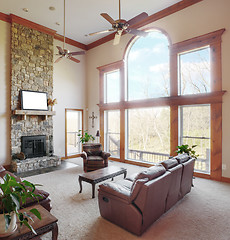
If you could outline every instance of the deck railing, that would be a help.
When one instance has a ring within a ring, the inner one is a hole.
[[[127,158],[131,160],[135,160],[143,162],[151,163],[156,164],[162,161],[167,160],[170,156],[169,154],[156,152],[146,151],[131,149],[127,149]],[[108,136],[107,148],[109,152],[110,152],[112,156],[119,157],[120,155],[120,142],[115,136],[119,133],[109,133]],[[195,171],[206,173],[209,173],[210,169],[210,163],[209,159],[210,153],[210,149],[206,149],[206,158],[197,158],[195,162],[195,166],[194,167]]]

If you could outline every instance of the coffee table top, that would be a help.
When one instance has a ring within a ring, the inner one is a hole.
[[[116,174],[120,173],[121,174],[127,171],[125,168],[123,168],[115,166],[107,166],[109,167],[102,168],[94,171],[81,174],[78,175],[81,176],[83,178],[92,180],[92,181],[100,179],[106,176],[109,178],[111,175],[111,178]]]

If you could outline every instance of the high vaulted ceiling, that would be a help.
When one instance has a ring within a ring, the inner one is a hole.
[[[109,34],[108,33],[94,36],[84,36],[92,32],[110,29],[111,25],[106,20],[100,16],[100,13],[108,13],[114,20],[118,19],[118,0],[66,0],[66,35],[67,37],[84,44],[89,44]],[[0,0],[0,12],[7,14],[13,14],[55,30],[60,34],[63,35],[64,10],[63,11],[64,0]],[[176,3],[182,0],[121,0],[121,16],[123,19],[128,20],[142,12],[146,12],[151,15]],[[49,7],[54,7],[56,10],[50,10]],[[23,11],[23,8],[27,8],[28,12]],[[55,23],[61,24],[59,26]]]

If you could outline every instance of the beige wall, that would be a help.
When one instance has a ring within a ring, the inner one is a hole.
[[[65,108],[84,109],[84,113],[86,112],[85,109],[86,104],[85,101],[86,96],[85,91],[85,56],[77,56],[76,58],[80,60],[80,63],[76,63],[72,61],[67,59],[63,59],[59,62],[54,64],[54,74],[53,78],[54,82],[54,88],[53,97],[57,99],[58,104],[54,107],[57,115],[53,117],[54,123],[54,150],[56,155],[61,156],[65,156]],[[60,41],[54,40],[54,54],[58,53],[57,52],[56,47],[57,45],[62,47],[62,43]],[[80,51],[82,50],[67,44],[66,48],[71,51]],[[54,62],[58,56],[54,55]]]
[[[5,165],[10,164],[11,159],[10,154],[10,24],[6,23],[7,22],[0,21],[0,164],[4,164]]]
[[[227,90],[227,92],[224,96],[223,101],[223,155],[222,159],[223,163],[223,177],[230,177],[230,160],[228,151],[230,135],[230,127],[229,123],[230,115],[229,107],[230,99],[230,82],[229,78],[230,74],[230,69],[229,65],[230,59],[230,25],[229,27],[230,17],[229,13],[230,5],[230,0],[205,0],[183,10],[155,22],[145,27],[157,27],[165,30],[169,35],[173,43],[179,42],[191,38],[205,34],[225,27],[226,30],[222,38],[222,70],[223,90]],[[131,36],[126,35],[122,37],[121,43],[117,46],[113,46],[111,41],[103,45],[88,51],[87,56],[86,73],[87,80],[88,102],[87,102],[90,114],[94,110],[99,115],[99,110],[96,105],[99,101],[99,75],[97,67],[123,59],[124,50]],[[97,120],[95,128],[99,128],[99,120]],[[89,124],[89,130],[93,133],[96,131],[91,129]]]

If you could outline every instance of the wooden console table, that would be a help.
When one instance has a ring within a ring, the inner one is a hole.
[[[40,220],[31,213],[28,214],[33,218],[34,222],[30,222],[34,229],[37,233],[37,235],[36,235],[30,231],[27,227],[23,225],[21,228],[18,224],[18,226],[16,230],[13,234],[9,236],[4,238],[0,238],[0,240],[21,240],[34,239],[38,239],[38,236],[40,236],[48,232],[52,231],[52,240],[57,240],[58,234],[58,227],[57,223],[58,219],[55,217],[48,211],[40,205],[33,205],[35,206],[28,207],[21,210],[19,211],[28,212],[30,209],[35,208],[40,212],[41,216],[41,220]]]
[[[123,168],[115,166],[111,166],[103,168],[97,170],[85,173],[79,175],[79,179],[80,189],[79,193],[83,192],[82,191],[82,181],[88,182],[88,183],[92,184],[92,198],[95,198],[95,185],[98,183],[103,181],[114,177],[119,175],[124,174],[124,178],[126,177],[127,171],[125,168]]]

